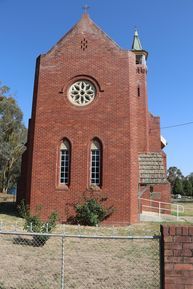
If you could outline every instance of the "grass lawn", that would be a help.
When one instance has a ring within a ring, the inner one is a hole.
[[[193,202],[176,202],[177,205],[182,205],[184,208],[184,213],[179,213],[179,216],[186,216],[193,217]]]
[[[64,239],[64,269],[63,274],[66,289],[82,289],[86,288],[93,289],[99,288],[104,289],[159,289],[159,241],[156,239],[123,240],[86,238],[67,238]],[[0,272],[0,289],[25,289],[23,288],[38,289],[61,288],[61,275],[62,237],[52,236],[43,247],[39,247],[32,245],[32,237],[13,233],[12,235],[0,235],[0,257],[1,261]],[[111,236],[120,235],[124,236],[143,235],[159,235],[159,223],[138,223],[138,224],[122,227],[105,226],[93,227],[88,227],[57,224],[56,232],[77,235],[107,235]],[[0,203],[0,221],[11,223],[24,221],[18,217],[14,203],[8,202]]]
[[[44,246],[38,247],[31,244],[32,236],[20,236],[15,234],[11,235],[0,235],[0,257],[1,261],[0,272],[0,289],[18,289],[29,288],[37,289],[60,288],[61,271],[63,275],[66,289],[82,289],[86,288],[93,289],[99,288],[104,289],[159,289],[159,241],[154,239],[126,240],[104,239],[64,238],[64,268],[62,269],[61,257],[62,251],[62,237],[52,236]],[[160,223],[148,222],[143,222],[123,227],[104,226],[94,227],[90,227],[66,225],[57,225],[56,232],[76,235],[135,236],[151,236],[160,234]],[[0,222],[12,224],[18,223],[22,226],[24,222],[18,215],[14,202],[0,202]],[[185,204],[186,211],[191,213],[193,204]]]
[[[109,226],[89,227],[69,225],[64,225],[58,224],[56,230],[57,233],[61,233],[65,232],[66,234],[87,235],[105,235],[109,236],[118,235],[122,236],[133,235],[137,236],[143,235],[141,236],[148,235],[160,235],[160,224],[163,224],[163,222],[141,222],[133,225],[119,227],[113,226]],[[11,228],[8,226],[12,224],[11,230],[17,223],[18,227],[23,228],[24,220],[20,218],[17,211],[16,206],[14,202],[8,202],[0,202],[0,222],[8,225],[7,229]],[[184,216],[193,216],[193,203],[177,203],[184,206],[185,210]],[[171,223],[175,224],[176,222]]]
[[[125,236],[130,235],[155,235],[160,233],[160,224],[151,222],[148,223],[146,222],[136,224],[122,227],[107,226],[91,227],[78,226],[70,225],[64,225],[58,224],[56,230],[57,233],[61,233],[65,232],[66,234],[87,235],[105,235],[109,236],[116,235]],[[4,224],[13,225],[13,226],[17,223],[19,227],[23,228],[24,220],[19,217],[16,207],[15,203],[11,202],[0,202],[0,221]]]
[[[3,289],[46,289],[53,288],[57,289],[61,288],[60,282],[61,278],[61,269],[64,275],[65,289],[86,289],[84,288],[94,289],[98,288],[105,289],[159,289],[159,241],[146,239],[134,240],[95,239],[93,238],[88,239],[80,238],[65,238],[64,243],[64,267],[62,267],[62,246],[61,237],[51,237],[43,247],[38,247],[30,245],[30,241],[28,236],[9,235],[0,235],[0,250],[1,254],[0,279],[0,288]]]

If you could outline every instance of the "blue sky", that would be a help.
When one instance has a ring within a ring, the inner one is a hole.
[[[148,65],[148,87],[149,109],[153,114],[161,116],[161,127],[184,123],[193,121],[193,34],[192,30],[193,24],[193,0],[116,0],[35,0],[31,1],[23,0],[0,0],[0,35],[1,39],[0,54],[0,81],[9,86],[24,114],[24,121],[26,126],[31,113],[31,109],[36,56],[47,51],[81,18],[83,4],[88,4],[90,8],[89,13],[91,18],[114,40],[124,49],[130,49],[135,25],[137,27],[143,48],[149,52]],[[168,157],[168,166],[178,166],[185,176],[193,171],[193,124],[184,126],[162,130],[162,135],[168,140],[168,145],[165,151]]]

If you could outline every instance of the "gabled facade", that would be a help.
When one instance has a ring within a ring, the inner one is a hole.
[[[165,201],[169,201],[170,197],[169,185],[166,179],[166,157],[161,148],[160,131],[160,120],[148,112],[146,84],[146,78],[147,70],[146,66],[147,52],[142,47],[136,31],[131,51],[123,50],[102,31],[85,13],[77,24],[47,53],[38,57],[36,67],[33,101],[32,114],[29,124],[27,148],[23,156],[21,177],[19,183],[17,201],[26,200],[33,213],[38,205],[42,206],[42,218],[46,218],[53,211],[57,211],[61,222],[65,222],[74,214],[73,205],[81,200],[84,193],[90,191],[97,195],[103,195],[107,198],[106,206],[114,206],[114,212],[106,222],[116,224],[130,224],[139,221],[138,196],[144,194],[149,197],[149,186],[154,186],[160,192],[159,199]],[[151,166],[152,159],[159,166]]]

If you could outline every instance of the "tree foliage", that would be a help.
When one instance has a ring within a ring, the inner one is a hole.
[[[91,226],[95,226],[101,222],[105,217],[107,213],[107,212],[102,206],[96,199],[89,199],[91,200],[87,200],[84,204],[78,204],[75,206],[76,214],[76,220],[78,224]]]
[[[179,194],[186,196],[193,196],[193,173],[192,173],[189,175],[184,177],[181,171],[176,167],[170,167],[167,173],[168,177],[167,177],[169,182],[170,182],[172,188],[172,192],[174,195]]]
[[[186,196],[192,196],[192,185],[188,178],[185,178],[183,181],[183,194]]]
[[[183,184],[181,179],[177,177],[174,182],[173,189],[173,194],[175,195],[179,194],[183,194]]]
[[[112,206],[107,206],[106,201],[107,203],[107,198],[102,192],[98,193],[96,187],[92,186],[84,192],[83,192],[82,196],[76,205],[72,204],[74,209],[75,209],[75,216],[72,216],[68,218],[68,222],[72,224],[78,224],[86,226],[95,226],[112,215],[114,211],[114,207]]]
[[[177,178],[181,180],[183,179],[183,175],[181,171],[177,167],[173,166],[174,167],[170,167],[167,172],[167,178],[171,185],[173,187]]]
[[[6,193],[12,188],[16,186],[17,180],[20,173],[21,156],[24,150],[24,144],[26,139],[26,135],[27,131],[23,123],[22,124],[23,115],[14,98],[9,95],[9,88],[6,86],[0,86],[0,192]]]
[[[193,173],[190,173],[187,177],[192,186],[192,191],[193,189]]]

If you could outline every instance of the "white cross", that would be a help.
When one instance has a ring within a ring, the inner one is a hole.
[[[82,7],[85,14],[87,14],[88,10],[90,7],[87,5],[85,5]]]

